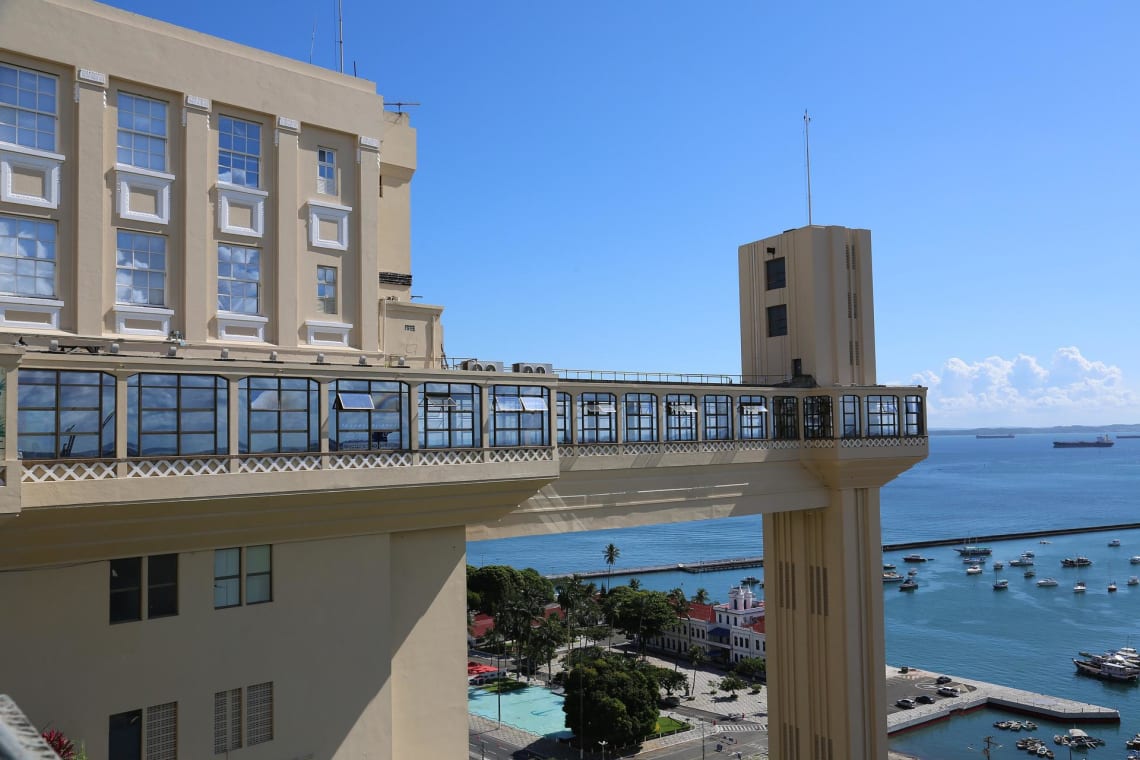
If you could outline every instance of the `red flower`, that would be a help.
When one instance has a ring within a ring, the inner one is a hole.
[[[42,737],[62,760],[74,760],[75,756],[75,749],[73,743],[61,732],[55,729],[51,729],[42,733]]]

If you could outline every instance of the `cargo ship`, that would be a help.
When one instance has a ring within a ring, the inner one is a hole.
[[[1011,439],[1015,437],[1015,435],[1011,433],[1006,433],[1004,434],[976,434],[976,439]]]
[[[1115,442],[1105,434],[1092,441],[1053,441],[1053,448],[1103,448],[1112,447]]]

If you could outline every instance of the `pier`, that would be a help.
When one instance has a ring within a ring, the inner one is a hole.
[[[984,535],[915,541],[882,545],[882,551],[897,551],[942,546],[978,545],[984,543],[1029,538],[1129,530],[1140,528],[1140,523],[1126,523],[1110,525],[1079,527]]]
[[[896,699],[917,694],[934,694],[937,688],[936,679],[939,674],[912,668],[899,668],[887,665],[886,677],[890,705],[887,720],[889,733],[895,733],[949,718],[954,715],[987,707],[1011,711],[1047,720],[1074,723],[1102,722],[1107,723],[1120,723],[1120,713],[1114,709],[971,679],[952,678],[950,685],[962,691],[958,697],[938,697],[932,705],[920,704],[915,708],[907,710],[897,708],[892,704]]]

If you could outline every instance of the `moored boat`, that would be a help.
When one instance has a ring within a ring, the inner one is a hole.
[[[1118,590],[1115,581],[1110,581],[1107,587],[1107,591],[1110,593],[1114,593]]]
[[[1004,590],[1008,589],[1009,581],[1006,579],[1002,579],[994,582],[993,584],[993,588],[995,591],[1000,590]]]
[[[1136,576],[1130,576],[1127,581],[1127,585],[1132,586],[1140,585],[1140,577]]]
[[[1074,585],[1073,591],[1076,593],[1081,593],[1085,592],[1087,587],[1084,581],[1077,581]]]
[[[919,584],[912,578],[909,578],[902,583],[901,583],[899,587],[899,591],[912,591],[918,588]]]
[[[1071,558],[1067,557],[1062,559],[1061,562],[1062,567],[1070,568],[1075,567],[1087,567],[1092,565],[1092,561],[1088,558],[1079,554],[1078,556]]]
[[[971,556],[989,556],[992,552],[991,548],[986,546],[965,544],[961,547],[956,547],[955,549],[962,557]]]
[[[1140,667],[1130,664],[1122,658],[1113,655],[1108,657],[1098,656],[1088,659],[1079,660],[1074,658],[1073,662],[1079,673],[1096,677],[1105,680],[1128,682],[1136,682],[1140,677]]]
[[[1035,570],[1031,569],[1027,569],[1023,574],[1025,578],[1031,578],[1035,577]]]
[[[966,575],[977,575],[982,573],[982,569],[979,565],[971,565],[966,568]]]
[[[993,563],[992,567],[994,571],[999,571],[1003,570],[1005,566],[1002,562],[998,561]]]
[[[904,579],[902,575],[896,572],[884,572],[882,578],[884,583],[889,583],[902,582]]]
[[[1037,581],[1036,584],[1039,587],[1054,587],[1059,585],[1057,580],[1053,578],[1044,578]]]
[[[913,554],[909,554],[903,557],[903,562],[914,563],[919,563],[926,562],[930,559],[920,554],[915,553]]]
[[[1114,538],[1109,541],[1107,545],[1110,547],[1120,547],[1122,542],[1118,539]]]

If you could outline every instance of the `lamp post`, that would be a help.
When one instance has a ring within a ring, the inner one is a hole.
[[[598,743],[602,749],[602,760],[605,760],[606,754],[606,748],[608,741],[603,739],[598,741]]]

